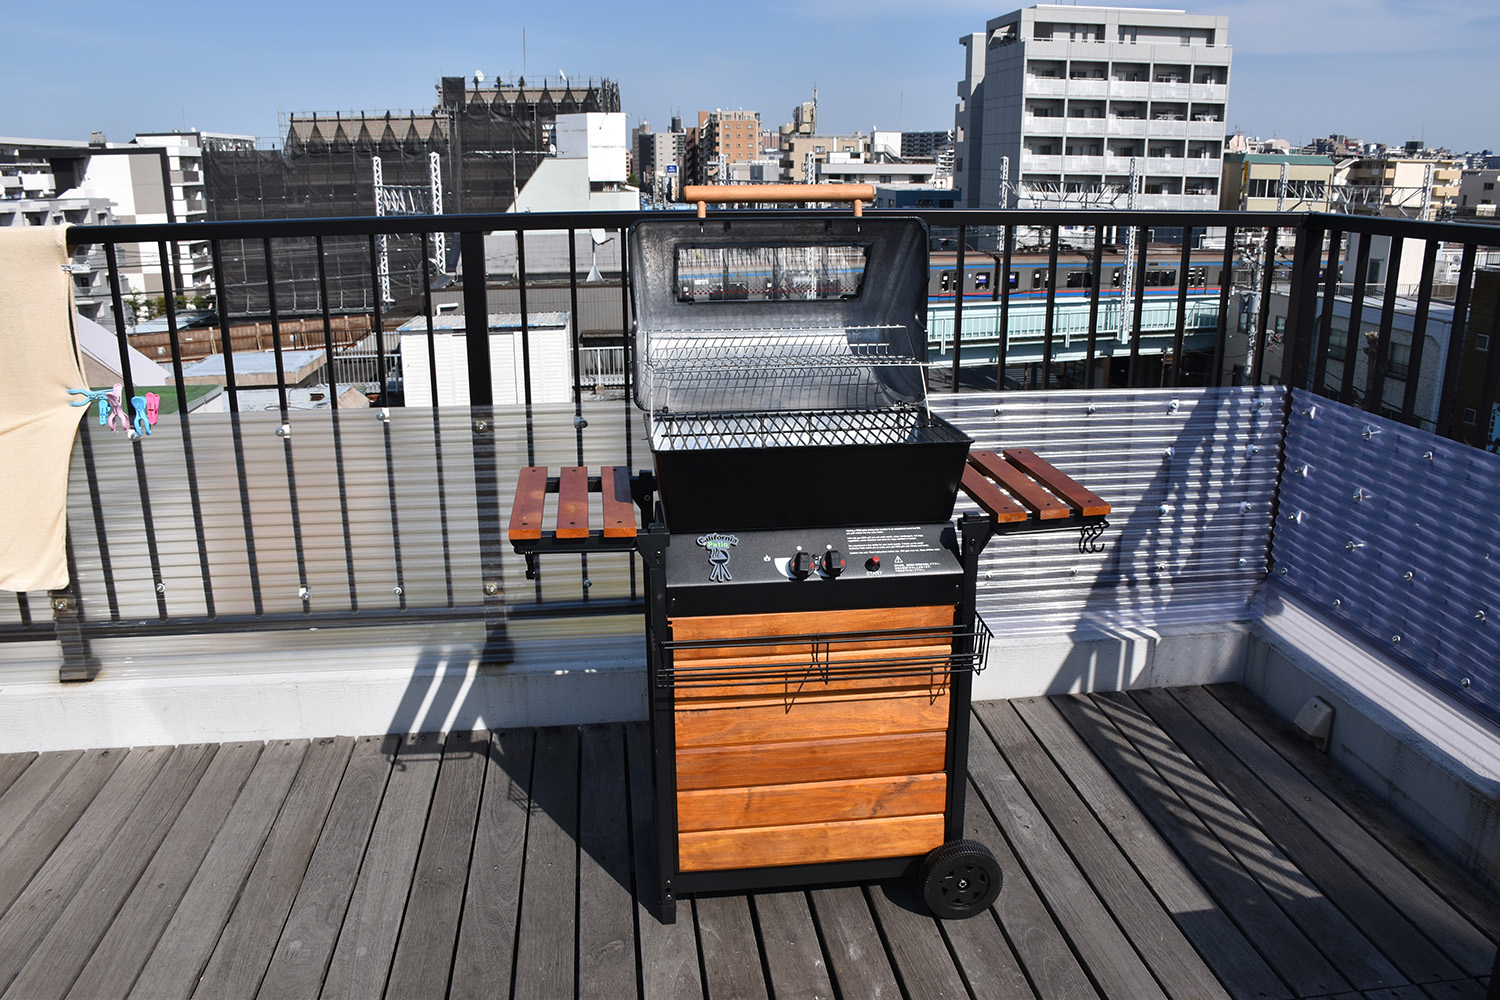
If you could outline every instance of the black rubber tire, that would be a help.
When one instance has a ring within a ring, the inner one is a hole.
[[[1003,876],[1000,866],[990,850],[982,844],[971,840],[959,840],[946,843],[931,851],[920,865],[917,878],[918,888],[926,904],[934,915],[946,919],[963,919],[985,911],[994,903],[1002,888]]]

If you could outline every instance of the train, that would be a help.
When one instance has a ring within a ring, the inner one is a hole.
[[[1049,292],[1049,254],[1017,251],[1012,253],[1007,284],[1010,302],[1045,301]],[[963,301],[999,301],[1002,290],[996,276],[1004,272],[1001,253],[969,249],[965,251]],[[1090,297],[1093,285],[1093,255],[1072,248],[1058,253],[1056,298],[1059,302]],[[1182,261],[1180,247],[1149,247],[1143,274],[1146,297],[1177,296]],[[1187,289],[1189,296],[1219,295],[1224,277],[1223,251],[1191,251],[1188,264]],[[958,293],[956,250],[936,250],[929,255],[928,304],[952,306]],[[1119,292],[1124,272],[1124,249],[1105,247],[1100,265],[1101,296]]]

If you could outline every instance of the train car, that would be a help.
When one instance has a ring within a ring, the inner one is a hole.
[[[997,253],[966,249],[962,293],[964,301],[997,301],[1008,287],[1011,303],[1045,300],[1049,292],[1050,272],[1048,253],[1014,252],[1004,286],[1000,281],[1003,258]],[[1180,247],[1162,246],[1148,248],[1143,275],[1146,296],[1176,296],[1182,263]],[[1093,287],[1093,263],[1091,255],[1071,249],[1058,254],[1056,298],[1060,302],[1073,298],[1087,299]],[[934,251],[929,257],[928,305],[952,305],[959,292],[956,251]],[[1187,287],[1189,296],[1219,295],[1222,283],[1223,261],[1222,251],[1193,251],[1189,256]],[[1124,272],[1123,250],[1106,248],[1100,267],[1101,295],[1119,292]]]

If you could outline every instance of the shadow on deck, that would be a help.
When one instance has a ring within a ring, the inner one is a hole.
[[[1360,997],[1377,1000],[1483,998],[1500,932],[1500,907],[1238,687],[1220,686],[975,704],[967,832],[996,850],[1007,880],[995,910],[967,921],[939,922],[924,913],[905,882],[704,898],[679,907],[677,924],[663,925],[633,897],[652,866],[649,743],[644,725],[148,748],[0,756],[0,986],[6,998],[135,996],[156,997],[814,997],[1261,998]]]

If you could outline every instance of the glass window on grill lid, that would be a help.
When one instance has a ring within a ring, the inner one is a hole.
[[[733,302],[789,300],[836,300],[857,298],[862,288],[869,248],[856,245],[818,245],[812,246],[678,247],[676,255],[678,299],[685,302]]]

